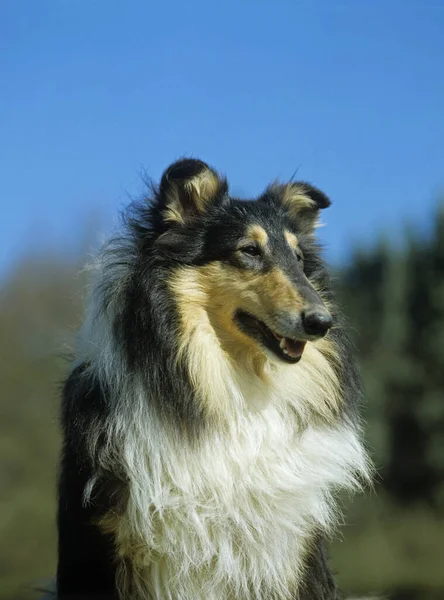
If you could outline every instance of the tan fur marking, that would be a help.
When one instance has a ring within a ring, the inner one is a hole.
[[[268,240],[268,234],[261,226],[256,224],[251,226],[248,228],[246,237],[258,242],[263,247],[267,246]]]
[[[289,210],[291,216],[295,217],[301,210],[315,208],[316,206],[315,202],[308,196],[303,185],[297,184],[289,184],[284,187],[284,192],[282,198],[283,205]]]
[[[170,281],[170,286],[177,300],[182,325],[179,360],[186,357],[192,383],[199,390],[202,404],[213,413],[228,410],[227,406],[209,406],[210,399],[215,397],[226,398],[226,382],[230,374],[226,371],[231,366],[243,366],[246,371],[256,375],[266,382],[268,376],[267,359],[259,345],[237,327],[233,320],[236,310],[242,309],[253,314],[258,318],[270,324],[270,316],[279,306],[284,310],[290,308],[297,309],[302,307],[302,300],[281,271],[277,270],[265,275],[242,272],[235,268],[217,262],[204,267],[179,269]],[[202,364],[202,349],[205,345],[205,362]]]
[[[298,240],[296,236],[291,232],[287,230],[284,230],[284,235],[289,246],[295,250],[298,248]]]
[[[299,226],[306,234],[311,235],[318,226],[319,212],[314,201],[309,196],[305,187],[302,183],[298,183],[280,184],[276,182],[269,187],[270,192],[277,195],[280,199],[282,204],[289,214],[291,218],[297,220]]]
[[[181,319],[181,340],[178,360],[186,359],[193,385],[199,390],[203,406],[212,412],[227,411],[228,407],[210,405],[214,397],[226,398],[226,384],[229,366],[243,367],[246,372],[254,373],[264,381],[268,379],[267,359],[261,348],[253,339],[238,328],[233,319],[236,311],[241,309],[254,315],[273,329],[273,314],[280,310],[302,310],[303,300],[294,287],[280,270],[276,269],[267,274],[258,274],[247,272],[219,263],[214,263],[201,267],[180,268],[170,280],[170,286],[176,299]]]
[[[170,281],[170,286],[176,298],[181,319],[180,348],[178,360],[184,359],[189,369],[192,383],[199,392],[203,408],[214,415],[226,416],[232,408],[226,404],[228,397],[226,383],[233,375],[234,369],[256,375],[265,383],[269,382],[273,369],[259,344],[238,328],[234,321],[235,312],[240,309],[250,313],[274,329],[272,315],[277,311],[293,310],[298,311],[303,308],[303,299],[281,270],[276,269],[267,274],[258,274],[239,270],[223,263],[216,262],[202,267],[189,267],[178,269]],[[307,395],[307,402],[313,410],[327,419],[337,412],[341,405],[340,385],[332,367],[340,361],[334,342],[328,337],[314,342],[308,342],[302,359],[297,368],[301,377],[305,372],[311,381],[315,380],[322,394]]]
[[[185,188],[194,199],[197,210],[202,213],[205,212],[207,203],[217,192],[220,182],[219,177],[212,170],[207,169],[185,183]]]
[[[209,291],[202,280],[200,268],[179,268],[171,278],[169,284],[176,300],[181,322],[180,343],[177,360],[183,361],[187,364],[191,381],[197,391],[203,408],[215,415],[229,412],[229,406],[216,405],[212,402],[212,398],[220,398],[222,403],[227,397],[226,382],[230,376],[227,363],[221,355],[220,343],[216,336],[207,311],[210,304]]]
[[[166,222],[171,223],[178,223],[182,225],[184,224],[184,220],[181,207],[179,200],[175,197],[171,197],[167,204],[167,208],[163,211],[163,215]]]
[[[167,199],[167,206],[164,212],[164,217],[167,222],[176,222],[180,224],[184,224],[187,210],[191,208],[202,214],[207,209],[208,203],[216,194],[221,183],[217,174],[210,169],[206,169],[191,179],[181,184],[175,183],[171,183],[171,190]],[[181,201],[181,195],[177,185],[182,185],[188,199],[189,206],[184,206]]]
[[[276,268],[265,274],[248,271],[241,271],[235,267],[216,262],[199,269],[201,286],[205,290],[208,301],[207,311],[227,314],[231,320],[236,309],[241,309],[252,314],[273,328],[272,314],[280,310],[300,310],[303,306],[303,299],[295,288],[281,270]]]

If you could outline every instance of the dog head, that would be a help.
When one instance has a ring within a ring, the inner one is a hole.
[[[153,208],[161,225],[156,243],[164,256],[177,264],[173,286],[183,299],[180,310],[185,313],[197,304],[206,314],[223,347],[229,351],[262,353],[274,360],[295,363],[301,359],[306,344],[325,336],[333,324],[333,318],[323,298],[319,283],[319,275],[322,265],[315,239],[315,231],[320,210],[330,206],[330,201],[324,193],[306,182],[273,183],[255,200],[246,200],[230,197],[226,180],[201,160],[185,159],[172,164],[163,175]]]

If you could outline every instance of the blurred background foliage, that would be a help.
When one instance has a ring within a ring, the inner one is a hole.
[[[444,571],[442,561],[442,545],[444,538],[444,205],[438,205],[432,229],[427,235],[417,233],[414,228],[406,229],[402,246],[391,243],[390,238],[382,238],[373,248],[356,250],[345,265],[336,269],[336,284],[347,314],[361,364],[366,393],[365,427],[368,446],[376,463],[378,474],[374,491],[344,502],[344,523],[339,536],[330,546],[331,561],[342,589],[349,595],[382,594],[393,600],[430,600],[444,597]],[[84,259],[68,259],[54,252],[24,257],[0,284],[0,447],[1,455],[0,486],[0,600],[32,598],[32,587],[54,574],[56,549],[55,518],[55,483],[60,440],[58,426],[58,399],[60,383],[69,366],[70,341],[80,321],[86,277],[81,268]]]

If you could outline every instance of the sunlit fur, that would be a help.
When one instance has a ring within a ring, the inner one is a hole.
[[[288,243],[293,249],[297,249],[298,247],[298,241],[296,236],[291,232],[287,230],[283,232]]]
[[[183,258],[184,245],[191,245],[192,230],[207,227],[198,220],[226,184],[201,162],[184,182],[165,179],[150,204],[143,205],[127,221],[126,233],[107,244],[94,265],[95,276],[73,371],[74,390],[94,388],[104,403],[94,408],[80,392],[65,392],[64,410],[65,446],[70,435],[75,436],[89,473],[82,493],[84,506],[98,506],[91,519],[114,541],[116,585],[122,600],[288,600],[297,598],[306,577],[307,559],[319,534],[328,534],[337,523],[336,491],[357,489],[368,474],[368,463],[360,438],[355,406],[360,394],[347,342],[317,249],[309,250],[318,209],[304,184],[282,195],[281,209],[290,211],[290,221],[308,209],[307,219],[293,232],[281,228],[290,252],[305,241],[307,258],[312,251],[311,282],[326,305],[336,315],[336,325],[327,338],[307,343],[301,362],[295,365],[281,363],[237,326],[232,316],[239,307],[270,323],[270,313],[276,308],[301,310],[304,299],[278,265],[266,273],[254,273],[217,259]],[[252,219],[242,237],[266,245],[272,233]],[[210,215],[213,223],[231,209],[226,198],[224,211]],[[176,228],[172,235],[169,228],[173,221]],[[60,582],[63,576],[63,565],[59,567]],[[58,517],[63,523],[63,506]]]
[[[218,186],[220,182],[216,174],[210,170],[207,169],[189,178],[182,187],[172,182],[169,188],[166,205],[163,214],[166,221],[170,223],[174,223],[185,224],[185,217],[184,210],[191,208],[197,213],[201,213],[205,212],[206,204],[217,191]]]

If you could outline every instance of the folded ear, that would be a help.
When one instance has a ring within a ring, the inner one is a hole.
[[[296,182],[283,185],[273,184],[267,191],[268,194],[279,201],[288,213],[292,221],[302,230],[307,233],[312,233],[317,225],[319,214],[319,210],[329,207],[331,202],[327,195],[317,188],[306,182]]]
[[[227,197],[228,189],[226,180],[221,178],[218,174],[206,164],[200,160],[187,158],[179,160],[168,167],[162,177],[159,189],[159,202],[164,220],[169,223],[185,224],[189,219],[205,213],[212,205],[222,202]]]

